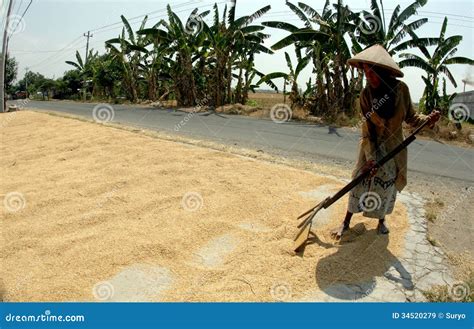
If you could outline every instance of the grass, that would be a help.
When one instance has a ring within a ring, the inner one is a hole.
[[[435,199],[427,203],[425,206],[426,215],[425,215],[427,220],[433,223],[436,221],[438,215],[444,206],[444,202],[440,199],[439,198],[435,198]]]
[[[447,302],[461,302],[466,303],[474,301],[474,271],[471,270],[468,276],[465,280],[457,282],[451,286],[437,286],[428,291],[423,292],[423,296],[424,295],[428,302],[438,302],[442,303]]]
[[[433,246],[434,246],[438,247],[439,245],[439,244],[436,239],[435,240],[432,236],[428,236],[427,239],[429,243]]]
[[[454,275],[458,281],[451,286],[437,286],[423,293],[428,302],[474,302],[474,262],[468,254],[452,254],[448,256],[448,260],[454,271]]]
[[[246,105],[256,107],[260,106],[259,105],[258,101],[250,99],[249,99],[246,104]]]

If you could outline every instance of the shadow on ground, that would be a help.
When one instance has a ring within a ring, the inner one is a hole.
[[[348,301],[361,299],[370,296],[377,287],[377,277],[384,277],[387,279],[401,284],[404,289],[413,290],[413,284],[411,276],[401,263],[388,249],[389,239],[389,235],[378,235],[376,230],[367,231],[364,224],[358,224],[351,229],[344,237],[339,246],[337,252],[330,255],[322,259],[317,263],[316,270],[316,283],[321,291],[334,298]],[[309,244],[318,244],[323,247],[328,248],[327,244],[320,241],[316,236],[308,240]],[[387,271],[393,266],[400,275],[399,279]]]

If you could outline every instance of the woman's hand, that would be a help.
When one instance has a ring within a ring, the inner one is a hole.
[[[431,129],[434,128],[435,124],[439,121],[441,117],[441,113],[439,111],[435,110],[428,116],[428,120],[430,121],[429,125],[428,125]]]
[[[370,171],[370,176],[368,177],[373,178],[376,174],[378,170],[376,166],[375,168],[376,162],[375,160],[370,160],[363,166],[362,171],[364,173]]]

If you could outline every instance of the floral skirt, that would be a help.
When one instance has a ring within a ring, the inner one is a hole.
[[[397,194],[395,183],[397,177],[397,173],[395,161],[392,159],[376,171],[375,177],[366,179],[358,185],[352,189],[349,195],[349,200],[348,211],[352,213],[359,213],[363,212],[364,217],[383,219],[387,214],[391,214],[393,211]],[[385,147],[381,146],[377,152],[377,160],[379,160],[386,154]]]

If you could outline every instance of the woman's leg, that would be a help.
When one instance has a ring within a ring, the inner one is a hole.
[[[385,218],[381,218],[383,219],[379,219],[379,223],[377,228],[377,232],[378,234],[382,234],[384,235],[389,234],[389,230],[385,222]]]
[[[332,232],[332,234],[331,234],[334,239],[339,240],[341,239],[344,233],[344,232],[348,230],[350,226],[350,222],[354,213],[347,211],[344,221],[340,227]]]

